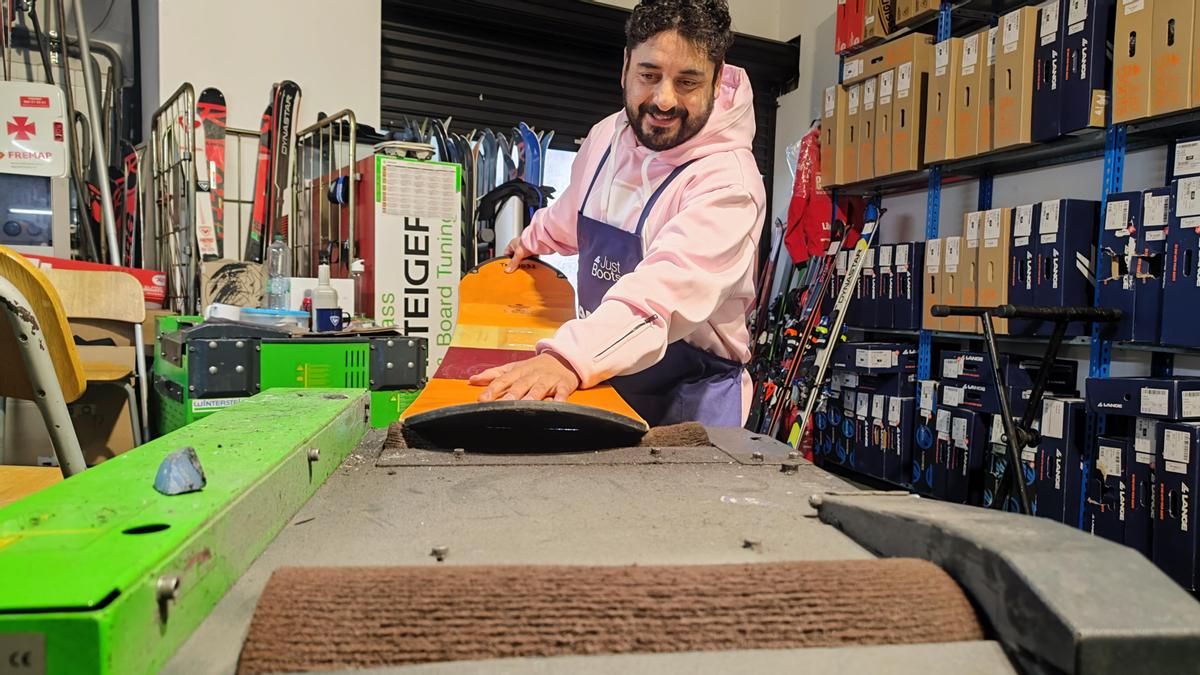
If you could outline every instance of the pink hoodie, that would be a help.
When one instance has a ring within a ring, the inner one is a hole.
[[[644,258],[634,271],[621,276],[592,315],[565,323],[553,338],[539,342],[537,351],[554,351],[572,365],[585,389],[617,375],[631,374],[654,365],[662,358],[669,343],[680,339],[723,358],[747,363],[751,355],[746,318],[755,298],[754,275],[759,234],[765,215],[766,192],[751,149],[756,128],[750,79],[742,68],[725,64],[714,110],[702,131],[686,143],[658,153],[639,145],[623,110],[594,125],[575,158],[569,187],[548,207],[537,212],[522,236],[523,245],[534,254],[577,254],[576,215],[605,150],[612,145],[612,153],[587,203],[585,215],[634,232],[643,206],[660,183],[676,166],[701,157],[668,187],[650,213],[643,230]],[[747,417],[754,387],[748,373],[743,375],[742,414]],[[581,271],[591,262],[580,261]]]

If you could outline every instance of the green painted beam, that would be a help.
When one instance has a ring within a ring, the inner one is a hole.
[[[294,514],[355,447],[367,430],[367,393],[361,390],[277,389],[259,395],[122,455],[0,510],[0,644],[9,648],[44,641],[45,673],[140,673],[157,671],[196,628],[226,592]],[[195,447],[209,481],[202,491],[167,498],[154,490],[153,480],[164,456],[183,446]],[[173,577],[180,581],[174,597],[161,602],[158,588]],[[310,450],[319,448],[319,458],[310,462]]]

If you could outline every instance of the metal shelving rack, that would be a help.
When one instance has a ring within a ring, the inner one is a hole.
[[[834,187],[834,218],[838,195],[865,195],[879,200],[888,195],[927,191],[926,240],[939,237],[942,187],[967,180],[978,180],[978,210],[992,209],[993,176],[1079,162],[1103,157],[1102,213],[1106,212],[1109,195],[1123,190],[1125,159],[1130,152],[1171,143],[1180,136],[1194,131],[1200,120],[1200,109],[1133,123],[1112,124],[1110,111],[1106,128],[1086,131],[1051,142],[985,154],[975,157],[932,165],[922,170]],[[1091,335],[1067,340],[1064,345],[1089,347],[1089,377],[1108,377],[1114,351],[1138,351],[1151,353],[1151,375],[1168,376],[1173,373],[1175,355],[1200,355],[1200,349],[1112,341],[1104,337],[1097,325]],[[943,0],[936,18],[936,37],[938,42],[996,23],[997,17],[1022,6],[1034,4],[1034,0]],[[918,379],[931,379],[933,340],[981,340],[981,335],[924,330],[858,329],[862,332],[889,335],[916,336],[918,343]],[[1089,414],[1085,447],[1093,447],[1096,437],[1105,431],[1105,415]],[[913,32],[922,32],[933,23],[931,19],[894,33],[889,39]],[[1097,226],[1102,229],[1104,220],[1102,216]],[[839,85],[842,81],[842,70],[839,66]]]

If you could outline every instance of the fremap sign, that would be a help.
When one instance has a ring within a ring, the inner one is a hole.
[[[69,166],[66,140],[69,129],[65,121],[65,109],[62,90],[55,86],[42,83],[14,82],[0,82],[0,169],[0,173],[55,177],[65,177]]]

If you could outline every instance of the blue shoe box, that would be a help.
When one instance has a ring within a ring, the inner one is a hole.
[[[1175,421],[1200,419],[1200,378],[1182,377],[1160,378],[1088,378],[1085,386],[1087,403],[1090,411],[1132,417],[1144,417]]]
[[[1200,447],[1200,423],[1162,423],[1159,432],[1160,437],[1157,458],[1157,504],[1152,539],[1152,559],[1158,567],[1190,592],[1198,590],[1197,578],[1200,559],[1198,545],[1195,495],[1200,486],[1198,471]]]
[[[1032,116],[1032,137],[1035,142],[1044,142],[1057,139],[1062,133],[1062,102],[1063,62],[1062,58],[1064,25],[1064,14],[1062,5],[1056,1],[1046,3],[1039,8],[1038,33],[1035,49],[1035,65]]]
[[[1186,347],[1200,347],[1200,323],[1197,319],[1197,310],[1200,306],[1200,277],[1197,273],[1197,267],[1200,262],[1200,177],[1192,177],[1176,181],[1174,211],[1171,217],[1166,240],[1166,268],[1164,272],[1161,325],[1161,341],[1165,344]]]
[[[884,460],[883,479],[894,484],[902,485],[910,483],[910,470],[913,460],[913,446],[915,439],[914,423],[916,416],[916,398],[910,397],[888,396],[886,423],[883,446]]]
[[[1134,341],[1134,331],[1136,288],[1133,265],[1137,248],[1137,234],[1142,228],[1143,193],[1139,192],[1110,194],[1105,215],[1105,222],[1098,245],[1098,306],[1122,310],[1123,316],[1119,322],[1108,324],[1104,334],[1108,339],[1120,341]],[[1157,333],[1157,319],[1152,326]]]
[[[1122,437],[1100,436],[1098,440],[1098,449],[1095,463],[1092,468],[1087,487],[1087,518],[1090,524],[1088,528],[1095,535],[1123,544],[1125,540],[1125,529],[1127,493],[1124,465],[1131,444],[1130,439]]]
[[[1040,211],[1037,252],[1039,273],[1035,289],[1034,304],[1055,307],[1092,307],[1094,301],[1092,264],[1100,203],[1086,200],[1063,199],[1043,202]],[[1091,330],[1090,323],[1076,322],[1068,325],[1066,336],[1089,335]],[[1037,336],[1050,336],[1054,328],[1054,322],[1040,321],[1037,326]]]
[[[1008,295],[1009,303],[1015,305],[1036,305],[1035,291],[1039,275],[1038,262],[1038,241],[1037,229],[1041,211],[1041,203],[1020,206],[1015,209],[1009,268],[1010,278]],[[1008,323],[1009,334],[1013,336],[1031,336],[1036,333],[1037,323],[1022,319],[1010,319]]]
[[[1078,398],[1046,397],[1043,401],[1043,409],[1040,426],[1041,441],[1035,453],[1036,489],[1039,515],[1078,528],[1082,527],[1085,445],[1087,410],[1085,400]]]

